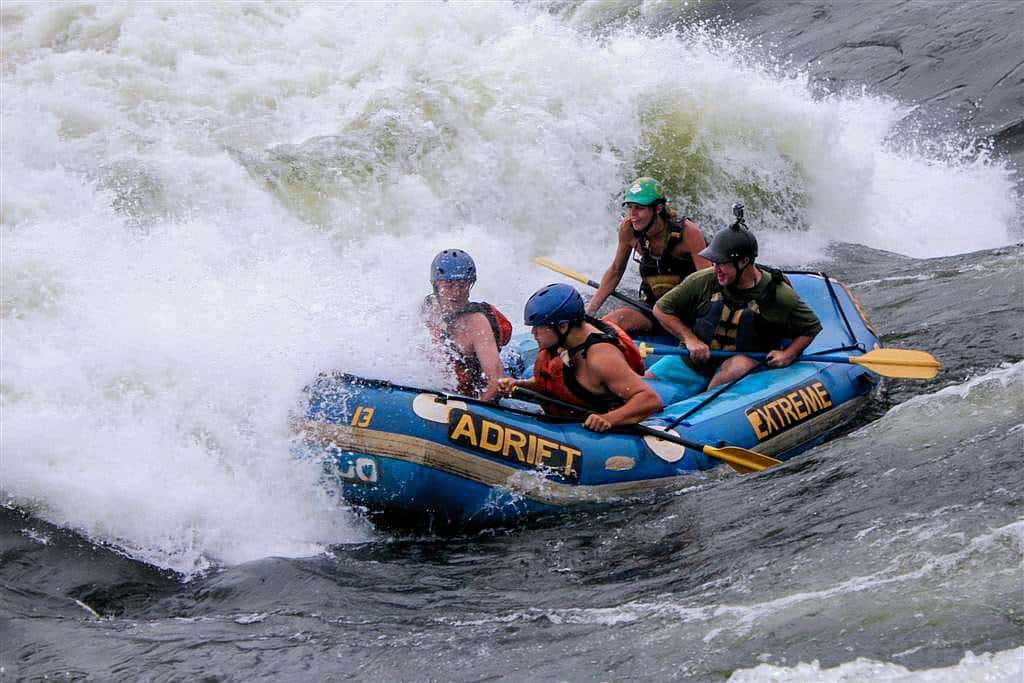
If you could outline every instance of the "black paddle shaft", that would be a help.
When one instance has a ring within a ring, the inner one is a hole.
[[[706,446],[690,440],[639,424],[623,426],[622,431],[633,431],[687,447],[702,453]],[[593,413],[584,407],[576,405],[521,387],[516,387],[515,392],[531,399],[536,402],[545,402],[586,415]]]
[[[638,300],[621,293],[617,290],[612,290],[609,296],[616,298],[638,309],[653,322],[657,323],[652,307]],[[589,279],[586,284],[596,289],[600,287],[599,283]]]

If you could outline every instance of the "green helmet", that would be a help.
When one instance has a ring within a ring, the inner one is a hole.
[[[651,177],[640,177],[635,180],[627,190],[623,204],[632,203],[648,206],[667,201],[664,185],[656,179]]]

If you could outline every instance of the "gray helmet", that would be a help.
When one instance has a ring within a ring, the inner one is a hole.
[[[710,244],[698,254],[714,263],[722,263],[737,262],[743,258],[748,258],[754,261],[758,254],[757,240],[751,232],[737,222],[726,229],[722,230],[715,234]]]

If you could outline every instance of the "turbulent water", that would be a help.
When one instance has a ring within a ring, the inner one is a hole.
[[[1017,3],[897,3],[881,18],[874,3],[645,3],[137,3],[2,4],[2,276],[0,678],[482,680],[865,680],[1018,680],[1024,671],[1024,331],[1024,267],[1017,158],[1024,112],[1024,12]],[[320,484],[317,466],[292,459],[287,422],[305,383],[325,368],[419,384],[439,380],[415,318],[433,253],[455,245],[471,250],[482,273],[475,294],[514,314],[531,291],[556,277],[529,262],[541,253],[595,278],[610,261],[623,186],[641,172],[665,178],[675,204],[710,232],[726,223],[731,202],[743,200],[769,263],[821,268],[853,285],[887,344],[932,351],[946,367],[932,382],[890,381],[857,429],[771,472],[741,478],[726,471],[696,478],[685,491],[535,528],[454,539],[390,536],[371,528]]]

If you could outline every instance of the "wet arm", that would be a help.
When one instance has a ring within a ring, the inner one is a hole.
[[[629,253],[632,248],[630,239],[624,232],[623,226],[620,224],[618,242],[612,263],[603,276],[597,290],[588,303],[586,311],[590,315],[594,315],[600,308],[619,284],[628,264]]]
[[[536,392],[541,390],[540,385],[536,378],[522,379],[518,379],[506,376],[498,379],[498,388],[500,396],[509,397],[513,397],[515,388],[521,388]]]
[[[690,327],[685,324],[679,317],[664,310],[658,305],[654,305],[653,310],[654,314],[660,325],[686,344],[688,345],[699,340]]]
[[[703,257],[699,256],[699,252],[703,250],[707,245],[704,237],[698,226],[694,222],[687,219],[684,224],[684,231],[683,242],[681,245],[682,251],[691,254],[696,270],[700,270],[714,266],[711,262]]]
[[[497,400],[499,394],[498,380],[505,376],[499,353],[490,324],[482,314],[471,315],[467,327],[467,331],[472,341],[473,350],[486,380],[486,386],[481,396],[482,400],[491,401]]]
[[[779,292],[788,298],[791,302],[787,320],[792,342],[786,349],[773,351],[769,353],[766,363],[769,367],[786,367],[795,361],[810,344],[822,328],[820,321],[811,308],[794,292],[787,288]]]
[[[593,356],[593,362],[599,363],[602,368],[601,379],[606,388],[625,402],[623,406],[605,413],[601,416],[613,426],[636,424],[664,407],[660,397],[649,384],[629,367],[621,353],[612,347],[604,345],[604,347],[594,347],[589,351]]]
[[[783,350],[776,350],[769,352],[766,361],[766,365],[777,368],[786,367],[791,364],[804,353],[803,352],[813,340],[815,336],[803,335],[795,338],[789,346]]]
[[[689,303],[695,294],[692,279],[696,275],[692,275],[686,281],[671,290],[656,303],[653,309],[656,318],[663,328],[667,330],[682,341],[683,345],[687,348],[693,361],[700,363],[706,362],[710,356],[709,348],[678,315],[669,311],[689,310]]]

